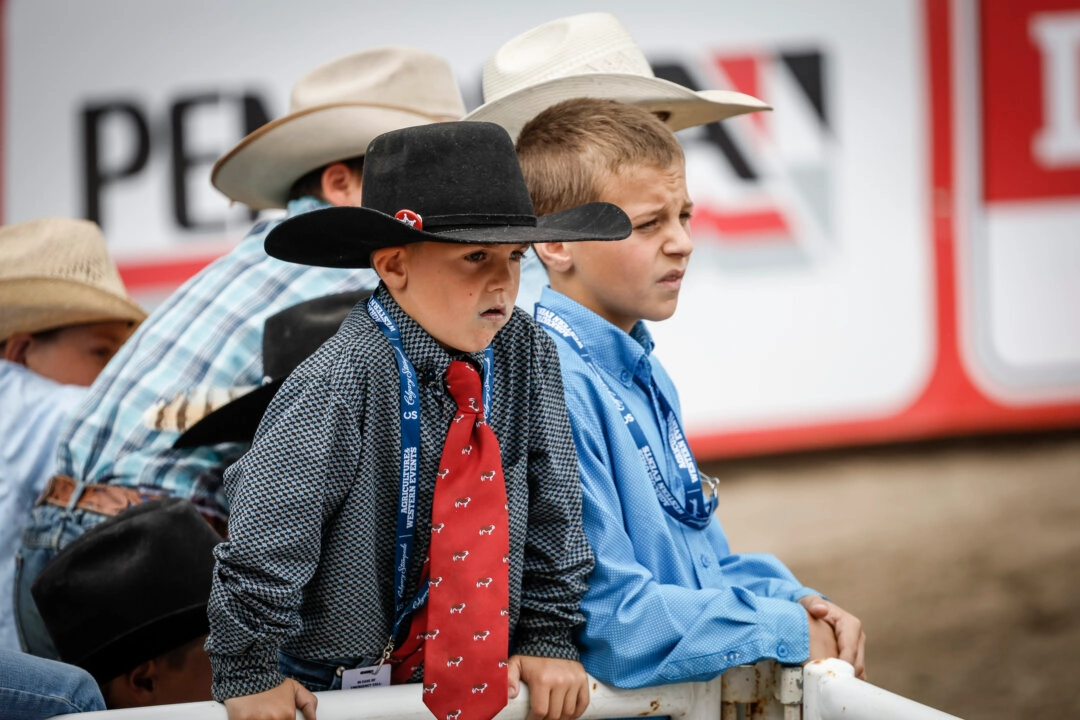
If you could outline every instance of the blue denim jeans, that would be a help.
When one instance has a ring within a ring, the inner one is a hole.
[[[35,506],[31,512],[31,518],[23,533],[21,545],[16,555],[15,596],[15,616],[20,642],[24,650],[40,657],[52,659],[59,659],[56,649],[33,600],[31,589],[32,584],[48,562],[55,558],[62,548],[91,528],[109,518],[93,511],[73,509],[82,493],[76,491],[67,508],[47,504]]]
[[[96,682],[87,672],[78,667],[36,657],[28,654],[0,648],[0,707],[4,718],[18,718],[22,720],[41,720],[63,714],[105,710],[105,704]]]
[[[279,651],[279,670],[282,674],[299,682],[312,692],[317,692],[340,689],[342,680],[341,674],[345,669],[354,667],[355,663],[347,661],[318,661],[301,658],[283,651]]]

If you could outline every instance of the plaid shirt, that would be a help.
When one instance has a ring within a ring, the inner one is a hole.
[[[88,483],[110,483],[154,489],[193,500],[204,512],[224,516],[227,506],[221,486],[221,474],[247,447],[236,443],[173,451],[178,432],[156,430],[146,425],[142,415],[156,403],[203,386],[220,387],[260,385],[263,381],[262,342],[264,321],[269,315],[311,298],[375,285],[378,277],[371,271],[318,268],[279,261],[266,255],[262,242],[276,222],[259,222],[234,250],[214,262],[173,293],[137,330],[98,377],[60,444],[57,471]],[[288,217],[326,206],[307,196],[288,204]]]
[[[279,684],[277,649],[301,658],[360,666],[374,664],[388,641],[394,618],[394,556],[400,480],[400,393],[396,359],[390,344],[361,304],[349,316],[339,332],[289,377],[268,409],[250,452],[225,473],[231,504],[230,539],[214,550],[218,560],[209,609],[211,632],[207,645],[214,668],[214,695],[218,700],[265,691]],[[593,562],[581,522],[581,489],[554,344],[524,312],[518,308],[494,340],[491,426],[499,439],[510,513],[510,629],[514,653],[577,660],[571,632],[582,622],[579,606]],[[427,552],[434,485],[446,432],[457,408],[442,380],[452,358],[379,287],[377,295],[401,333],[404,350],[416,369],[421,412],[421,441],[416,506],[416,545],[406,584],[411,593],[418,586],[421,563]],[[483,352],[469,355],[479,365]]]

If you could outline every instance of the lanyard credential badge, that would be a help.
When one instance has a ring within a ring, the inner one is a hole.
[[[418,479],[420,440],[420,402],[415,369],[405,353],[398,328],[379,301],[372,295],[368,301],[367,308],[369,315],[389,341],[398,360],[401,422],[401,465],[399,502],[397,518],[397,539],[395,547],[395,599],[396,617],[391,638],[396,637],[404,619],[426,604],[428,596],[428,584],[424,581],[411,601],[407,597],[405,583],[415,542],[415,508]],[[492,346],[485,349],[482,395],[486,416],[490,417],[493,355]]]
[[[704,529],[710,523],[716,507],[715,492],[707,499],[702,489],[702,480],[677,416],[670,404],[658,388],[656,393],[664,419],[670,449],[682,480],[685,493],[685,505],[671,492],[660,471],[660,462],[650,446],[642,428],[616,391],[605,381],[600,370],[592,360],[584,344],[574,330],[563,318],[544,306],[537,304],[534,317],[540,324],[552,329],[572,347],[592,371],[601,387],[614,403],[635,443],[641,460],[649,476],[662,508],[677,521],[695,529]],[[710,478],[710,487],[715,482]]]

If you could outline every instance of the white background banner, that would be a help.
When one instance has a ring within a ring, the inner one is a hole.
[[[999,0],[984,8],[972,0],[772,0],[752,3],[638,2],[451,3],[428,1],[392,3],[186,0],[9,0],[3,4],[3,220],[8,223],[51,214],[98,218],[133,292],[151,304],[246,233],[252,216],[211,189],[208,179],[213,160],[259,123],[285,113],[290,85],[306,71],[337,56],[372,45],[408,44],[443,55],[454,65],[470,108],[479,103],[481,64],[502,42],[543,21],[580,12],[605,9],[620,16],[662,76],[705,88],[734,88],[765,98],[776,110],[680,133],[687,154],[696,246],[677,315],[653,327],[660,356],[680,386],[688,430],[700,455],[713,456],[976,431],[1080,424],[1080,6],[1080,0]],[[1030,88],[1023,124],[1005,120],[1017,82]],[[1026,193],[996,182],[1024,162],[1034,168]],[[1009,34],[1010,42],[987,45],[987,33]],[[997,138],[1012,145],[998,154]]]

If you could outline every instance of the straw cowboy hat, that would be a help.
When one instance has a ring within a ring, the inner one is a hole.
[[[505,128],[515,140],[526,123],[547,108],[562,101],[582,97],[606,99],[642,106],[660,114],[673,131],[701,125],[746,113],[772,109],[757,98],[739,92],[714,90],[695,91],[655,76],[643,53],[620,20],[608,13],[588,13],[554,20],[527,31],[504,44],[485,64],[483,71],[483,104],[464,119],[494,122]]]
[[[253,131],[216,162],[210,180],[223,194],[254,209],[285,207],[290,186],[306,173],[329,163],[361,155],[373,138],[390,130],[460,118],[466,112],[453,72],[445,60],[429,53],[406,47],[387,46],[357,52],[324,64],[302,77],[293,87],[288,114]]]
[[[591,203],[537,218],[509,135],[496,124],[476,122],[450,122],[393,131],[376,138],[368,148],[364,169],[364,190],[361,207],[342,206],[316,210],[286,219],[267,234],[265,252],[278,259],[316,266],[368,269],[371,255],[377,249],[424,241],[471,244],[494,244],[623,239],[633,230],[629,219],[621,209],[609,203]]]
[[[142,322],[147,314],[129,298],[117,270],[107,251],[105,239],[97,225],[91,221],[63,218],[44,218],[0,228],[0,341],[6,340],[16,333],[36,333],[71,325],[110,321]]]

